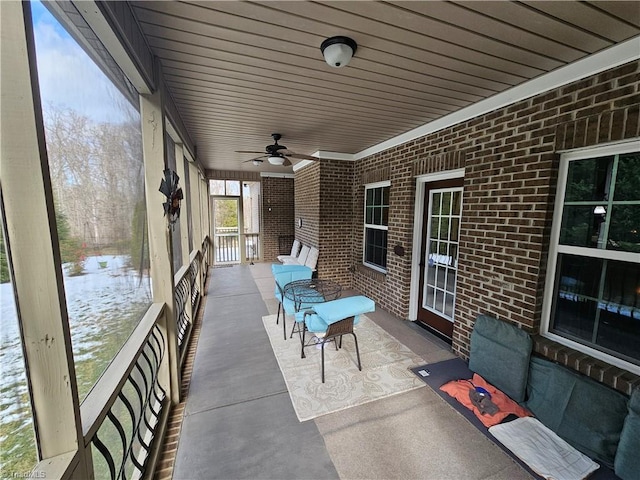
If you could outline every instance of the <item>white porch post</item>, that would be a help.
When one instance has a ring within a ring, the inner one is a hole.
[[[160,373],[163,384],[169,388],[171,402],[176,405],[180,400],[180,374],[177,338],[176,312],[174,294],[174,275],[172,257],[172,240],[167,218],[164,216],[163,205],[167,198],[159,191],[166,163],[165,154],[165,128],[163,111],[162,90],[161,88],[154,93],[140,96],[144,164],[145,172],[145,191],[148,226],[153,301],[165,303],[167,307],[165,310],[164,321],[160,326],[168,343],[168,362],[163,364]]]

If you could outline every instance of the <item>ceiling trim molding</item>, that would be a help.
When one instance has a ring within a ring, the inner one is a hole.
[[[310,155],[323,159],[340,160],[355,161],[354,154],[350,154],[337,152],[323,151],[318,150],[314,153]]]
[[[284,178],[296,179],[294,174],[285,173],[267,172],[266,172],[260,172],[260,177]]]
[[[640,35],[630,39],[519,85],[431,122],[411,130],[354,154],[346,154],[334,152],[329,152],[345,160],[358,160],[389,149],[426,135],[531,97],[635,60],[640,59]]]

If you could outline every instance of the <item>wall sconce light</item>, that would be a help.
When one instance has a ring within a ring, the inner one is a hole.
[[[327,64],[335,68],[341,68],[347,65],[357,50],[357,45],[355,41],[348,37],[342,36],[334,36],[323,41],[320,47]]]
[[[597,215],[604,215],[606,214],[606,210],[604,206],[596,206],[593,211],[594,214]]]

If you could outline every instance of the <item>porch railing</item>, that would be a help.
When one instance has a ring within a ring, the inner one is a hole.
[[[168,411],[167,387],[162,385],[160,374],[161,367],[166,363],[167,340],[160,327],[164,318],[164,304],[153,304],[138,326],[84,402],[81,410],[85,448],[95,447],[94,466],[95,470],[108,469],[109,479],[140,478],[147,472],[153,441],[164,428]]]
[[[250,233],[244,234],[245,240],[245,260],[253,264],[257,260],[261,259],[260,242],[259,233]]]
[[[241,242],[244,242],[245,261],[253,262],[261,258],[260,233],[247,233],[239,235],[238,233],[215,233],[215,243],[214,247],[215,253],[215,263],[219,264],[232,263],[239,263],[241,259],[240,246]]]
[[[215,243],[214,247],[215,251],[215,263],[228,263],[239,262],[240,258],[239,251],[239,236],[236,232],[231,234],[215,234]]]
[[[167,424],[170,402],[168,343],[166,306],[162,303],[153,303],[129,338],[86,398],[81,407],[84,444],[85,449],[93,452],[86,457],[93,458],[94,477],[107,477],[113,480],[149,477],[155,467],[159,453],[159,442],[163,437]],[[174,278],[174,292],[176,307],[177,337],[180,366],[184,360],[194,319],[200,303],[200,296],[208,271],[206,258],[210,242],[208,236],[204,242],[202,251],[194,251],[190,256],[190,264],[181,268]],[[77,472],[92,471],[91,467],[78,466]]]

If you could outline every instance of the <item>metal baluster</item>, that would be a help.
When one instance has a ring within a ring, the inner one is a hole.
[[[99,452],[100,452],[107,463],[109,469],[110,475],[111,480],[116,480],[115,464],[112,456],[109,450],[104,443],[100,440],[97,431],[92,440],[93,443],[96,447]]]

